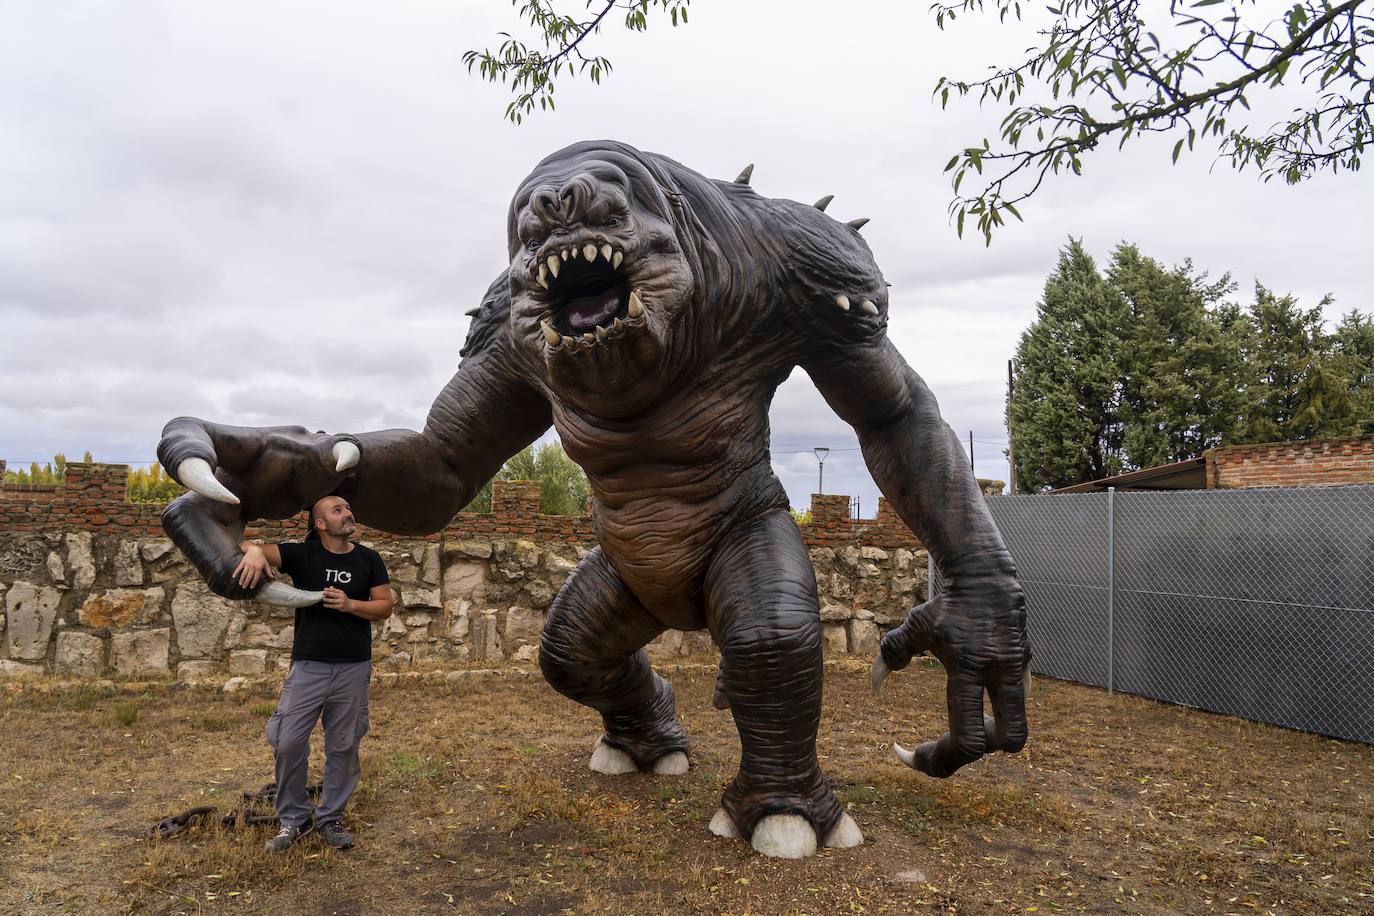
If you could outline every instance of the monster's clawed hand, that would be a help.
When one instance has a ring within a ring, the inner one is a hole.
[[[162,516],[163,526],[216,594],[231,598],[253,598],[274,604],[298,606],[315,602],[319,596],[270,580],[250,589],[242,586],[233,574],[243,555],[238,547],[245,523],[257,518],[288,518],[339,488],[347,473],[359,464],[362,457],[358,442],[350,438],[310,432],[301,427],[244,428],[212,423],[183,416],[166,425],[158,449],[159,459],[168,472],[191,491],[166,506]]]
[[[906,766],[941,779],[992,751],[1019,752],[1028,738],[1024,705],[1030,653],[1024,637],[1024,601],[1019,584],[1013,579],[977,583],[969,588],[951,590],[913,609],[904,623],[884,636],[872,675],[873,688],[877,692],[888,673],[905,667],[913,657],[929,651],[946,669],[949,731],[937,740],[925,741],[911,751],[896,743],[893,750]],[[984,693],[990,701],[993,716],[984,715]]]

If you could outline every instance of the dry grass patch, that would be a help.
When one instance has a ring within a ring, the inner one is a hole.
[[[925,664],[892,676],[879,701],[866,688],[866,665],[829,667],[819,753],[839,795],[865,832],[866,845],[794,863],[760,859],[743,843],[714,838],[704,829],[739,758],[732,720],[709,705],[715,674],[709,667],[671,671],[684,724],[692,738],[692,771],[680,777],[605,777],[586,769],[598,719],[529,676],[420,677],[376,687],[371,701],[372,733],[363,746],[364,776],[347,818],[360,846],[342,854],[309,837],[283,855],[263,853],[268,828],[224,828],[213,820],[164,841],[148,840],[143,831],[159,817],[207,803],[227,810],[272,777],[262,726],[276,705],[268,688],[246,695],[166,688],[112,694],[108,688],[27,689],[0,693],[0,912],[124,912],[889,913],[923,912],[1336,913],[1374,909],[1374,749],[1059,683],[1038,682],[1030,700],[1032,739],[1023,755],[991,757],[943,782],[915,774],[893,759],[888,742],[932,738],[942,727],[943,677]]]

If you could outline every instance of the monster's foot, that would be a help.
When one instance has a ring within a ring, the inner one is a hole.
[[[607,775],[618,775],[640,772],[640,767],[629,753],[605,743],[604,736],[597,738],[588,767],[593,771]],[[689,770],[689,762],[686,754],[679,749],[659,756],[647,770],[652,773],[662,775],[681,775]]]
[[[815,830],[803,816],[792,814],[772,814],[761,819],[755,827],[750,843],[757,852],[770,857],[795,859],[808,857],[816,852],[818,845]],[[843,813],[839,821],[826,838],[823,845],[827,848],[851,848],[863,844],[863,836],[857,824],[848,813]],[[722,807],[717,810],[708,827],[714,835],[728,838],[738,838],[740,834],[729,814]]]

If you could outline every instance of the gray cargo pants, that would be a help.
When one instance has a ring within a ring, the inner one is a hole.
[[[312,820],[312,807],[306,790],[311,732],[323,714],[325,741],[325,761],[322,800],[314,815],[317,826],[339,820],[360,776],[358,745],[368,730],[368,688],[372,662],[334,663],[299,659],[292,664],[276,710],[267,724],[267,742],[274,749],[277,790],[276,805],[282,826],[304,826]]]

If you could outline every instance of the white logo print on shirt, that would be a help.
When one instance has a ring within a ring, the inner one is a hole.
[[[326,569],[326,582],[336,582],[344,584],[350,583],[352,578],[351,572],[330,569]]]

